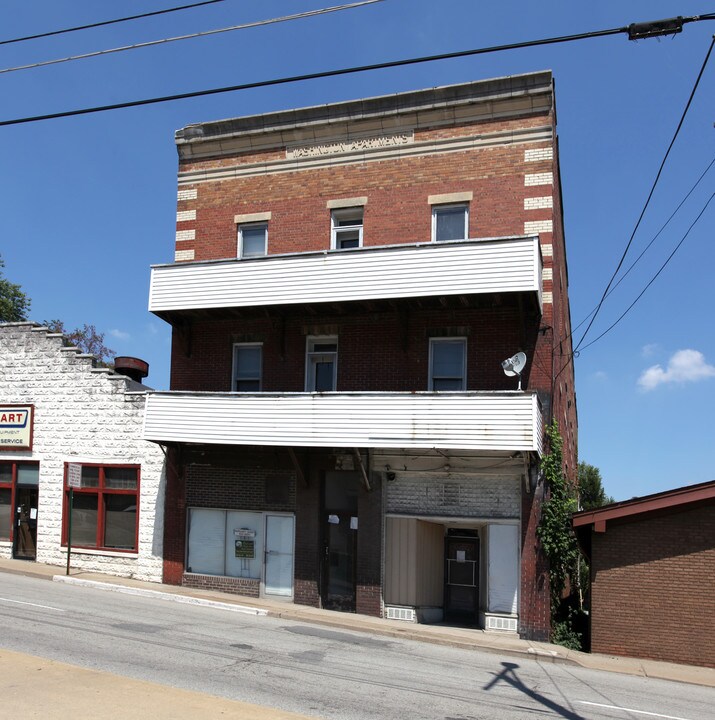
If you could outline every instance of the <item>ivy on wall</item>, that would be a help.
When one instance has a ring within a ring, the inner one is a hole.
[[[543,458],[541,466],[546,486],[549,490],[549,495],[543,506],[541,521],[537,530],[537,534],[549,563],[551,598],[552,641],[576,649],[580,649],[580,638],[573,628],[573,614],[564,610],[563,596],[566,589],[572,590],[578,585],[579,565],[579,551],[576,539],[572,529],[571,516],[577,509],[577,488],[571,485],[564,476],[562,458],[563,442],[555,419],[545,430],[550,446],[550,452]]]

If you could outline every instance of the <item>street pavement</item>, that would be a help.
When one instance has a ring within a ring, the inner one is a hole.
[[[695,684],[715,688],[715,669],[633,658],[618,657],[572,651],[557,645],[523,640],[514,635],[440,625],[424,625],[324,610],[282,602],[250,598],[211,591],[201,591],[183,587],[144,582],[72,569],[67,577],[64,568],[25,561],[0,559],[0,573],[4,572],[93,587],[115,592],[155,597],[159,600],[220,607],[238,612],[292,620],[371,634],[496,653],[522,659],[536,659],[542,662],[568,663],[591,669]],[[225,703],[226,709],[216,713],[216,717],[234,717],[233,711],[243,718],[260,718],[261,709],[238,708],[240,703],[216,699],[216,703]],[[28,656],[29,667],[36,666],[61,677],[61,664]],[[148,686],[136,689],[140,697],[152,698],[161,693],[161,686]],[[280,718],[301,717],[297,715],[273,713],[270,717]],[[159,715],[155,718],[183,717],[175,714]],[[122,713],[105,717],[122,717]]]

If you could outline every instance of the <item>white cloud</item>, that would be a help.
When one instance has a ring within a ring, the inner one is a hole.
[[[652,357],[658,351],[659,347],[657,343],[653,343],[643,346],[641,351],[641,355],[645,358]]]
[[[117,339],[125,341],[129,340],[131,336],[129,333],[116,329],[110,329],[108,334]]]
[[[666,370],[660,365],[652,366],[644,371],[638,379],[638,385],[645,391],[654,390],[657,386],[667,383],[681,384],[695,382],[715,376],[715,366],[708,364],[701,352],[691,349],[683,349],[673,354],[669,361]]]
[[[593,375],[593,378],[597,381],[602,382],[606,381],[608,379],[608,375],[605,371],[599,370],[600,371],[596,371]]]

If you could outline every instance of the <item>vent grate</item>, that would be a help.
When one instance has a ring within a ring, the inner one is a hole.
[[[487,616],[487,625],[486,629],[493,630],[515,632],[517,631],[517,620],[514,618],[505,617]]]
[[[387,619],[396,620],[402,620],[412,622],[416,622],[416,614],[414,608],[390,607],[386,607],[387,615]]]

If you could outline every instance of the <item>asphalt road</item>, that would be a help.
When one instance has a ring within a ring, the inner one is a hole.
[[[684,720],[715,720],[715,689],[595,671],[547,662],[515,660],[505,656],[336,630],[317,626],[121,594],[0,573],[0,648],[173,687],[327,719],[363,720],[393,718],[456,720],[550,717],[577,719],[630,718]],[[41,677],[28,677],[27,683],[42,682]]]

